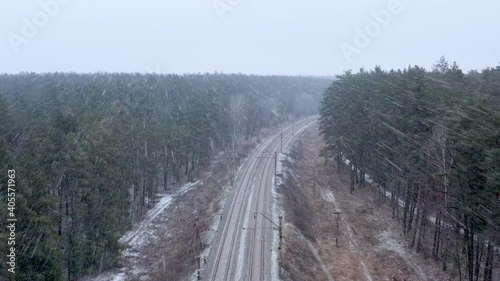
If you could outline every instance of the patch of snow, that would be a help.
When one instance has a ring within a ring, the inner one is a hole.
[[[120,273],[116,275],[110,280],[112,281],[124,281],[125,279],[125,275],[124,273]]]
[[[325,193],[322,193],[322,196],[324,200],[335,205],[337,207],[336,199],[335,196],[331,190],[329,190]]]
[[[406,256],[406,251],[399,241],[393,238],[391,232],[387,231],[385,231],[375,236],[380,240],[381,244],[376,248],[381,249],[383,249],[392,251],[402,256]]]
[[[150,221],[154,220],[157,216],[163,212],[171,203],[173,198],[171,197],[173,196],[166,196],[162,198],[155,207],[148,212],[148,216],[150,217]]]
[[[189,183],[181,187],[176,193],[167,195],[165,194],[156,194],[162,197],[159,202],[150,210],[148,212],[145,219],[134,229],[127,232],[119,239],[119,243],[126,245],[128,247],[122,251],[121,256],[128,258],[139,258],[140,250],[148,241],[157,238],[154,221],[161,215],[165,213],[165,211],[172,203],[176,196],[182,195],[198,186],[201,183],[199,181],[195,182]],[[124,281],[127,276],[136,276],[134,277],[144,276],[144,268],[137,268],[137,264],[133,264],[134,269],[128,268],[120,269],[120,272],[105,273],[88,280],[99,281]]]
[[[272,245],[271,250],[272,248],[271,259],[271,280],[280,280],[279,277],[278,253],[279,241],[278,233],[275,231],[273,231],[272,240]],[[279,217],[284,215],[283,209],[280,203],[281,202],[280,197],[276,190],[278,186],[276,179],[278,179],[281,185],[281,179],[277,177],[273,177],[272,182],[273,189],[271,190],[272,194],[272,221],[279,221]],[[281,169],[281,163],[277,167]]]
[[[410,257],[410,255],[406,249],[402,245],[399,241],[395,239],[390,231],[384,231],[376,236],[381,243],[377,247],[377,249],[382,250],[386,250],[393,251],[404,259],[408,265],[410,265],[416,273],[420,276],[421,280],[428,280],[424,272]]]
[[[148,211],[146,218],[142,221],[137,229],[129,231],[119,239],[119,242],[123,244],[128,244],[132,246],[137,246],[143,244],[151,238],[155,237],[151,230],[152,223],[154,219],[164,212],[164,210],[170,206],[173,200],[174,196],[182,195],[192,189],[200,183],[198,180],[197,182],[189,183],[183,186],[176,194],[170,195],[164,195],[156,205],[152,209]]]

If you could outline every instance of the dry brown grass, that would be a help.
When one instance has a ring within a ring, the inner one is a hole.
[[[151,278],[147,280],[161,281],[169,280],[186,280],[196,271],[197,265],[196,259],[207,246],[202,243],[204,235],[213,230],[210,229],[210,222],[213,215],[218,212],[220,202],[222,198],[222,191],[229,186],[228,174],[226,162],[222,161],[214,164],[206,170],[205,176],[201,176],[202,184],[197,189],[186,193],[178,198],[170,220],[164,226],[163,236],[145,249],[151,253],[144,253],[145,258],[145,264],[149,264],[151,269]],[[242,161],[256,144],[248,143],[244,143],[240,148],[236,156],[236,168],[240,165]]]
[[[307,245],[306,239],[294,226],[287,226],[284,231],[284,236],[286,237],[285,250],[283,256],[283,265],[284,273],[280,276],[283,281],[302,280],[315,280],[322,281],[326,279],[318,274],[321,270],[313,254],[309,249]]]
[[[288,187],[282,188],[287,222],[296,225],[298,220],[305,220],[298,223],[298,228],[286,227],[292,233],[285,240],[284,267],[287,272],[287,280],[326,280],[325,274],[319,269],[313,256],[304,242],[300,241],[298,232],[306,231],[322,260],[335,280],[455,280],[447,273],[440,270],[438,264],[409,249],[398,223],[391,218],[391,210],[382,199],[374,195],[370,188],[356,189],[355,194],[349,194],[349,178],[344,174],[338,174],[336,168],[325,164],[323,159],[318,157],[320,150],[324,145],[318,134],[317,129],[309,129],[302,136],[303,148],[296,147],[296,151],[300,151],[294,164],[295,168],[296,181],[287,181]],[[333,212],[337,209],[342,209],[342,217],[340,227],[339,248],[335,241],[336,225]],[[325,194],[330,191],[334,194],[335,204],[325,200]],[[305,216],[297,215],[306,205]],[[298,197],[304,202],[298,203],[293,199]],[[300,226],[305,223],[306,227]]]

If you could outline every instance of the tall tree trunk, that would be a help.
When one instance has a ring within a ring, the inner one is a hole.
[[[396,202],[396,217],[399,222],[400,219],[400,206],[399,199],[401,187],[401,182],[399,179],[396,186],[396,194],[395,198]]]
[[[460,252],[459,250],[460,246],[458,241],[456,241],[455,244],[455,263],[458,270],[459,276],[459,280],[461,281],[462,279],[462,269],[460,259]]]
[[[343,164],[342,161],[342,153],[339,151],[341,150],[339,150],[336,157],[337,159],[337,172],[340,173],[341,169],[341,165]]]
[[[405,201],[403,213],[403,230],[405,237],[408,231],[408,217],[410,209],[410,199],[411,191],[410,193],[411,187],[411,183],[410,179],[407,179],[406,185],[407,185],[405,197]]]
[[[484,281],[493,281],[493,252],[494,246],[493,246],[491,241],[489,241],[487,247],[486,259],[484,271]]]
[[[468,215],[464,215],[465,228],[464,233],[466,243],[466,247],[467,263],[466,262],[468,280],[470,281],[474,281],[474,237],[473,224],[471,220]]]
[[[432,255],[434,259],[434,260],[438,260],[439,256],[440,241],[441,225],[441,210],[439,210],[436,215],[435,224],[435,229],[434,233],[433,246]]]
[[[474,270],[474,280],[477,281],[479,280],[479,276],[482,259],[483,255],[484,243],[479,237],[476,239],[476,245]]]
[[[420,231],[420,238],[418,239],[417,246],[417,252],[420,252],[423,244],[422,244],[423,242],[421,241],[425,241],[426,232],[427,220],[427,215],[424,208],[423,210],[422,208],[421,228]]]
[[[411,243],[410,244],[410,248],[416,247],[415,246],[417,237],[419,236],[419,230],[420,226],[419,224],[421,220],[420,221],[420,216],[418,213],[415,220],[415,224],[414,231],[412,237]]]
[[[449,237],[450,233],[448,230],[444,229],[440,231],[439,236],[438,242],[440,245],[440,257],[442,261],[442,270],[445,271],[447,270],[447,259],[449,251],[448,248],[450,244]]]
[[[387,186],[386,182],[384,181],[382,185],[382,190],[381,199],[384,200],[385,200],[386,196]]]
[[[164,191],[167,191],[168,189],[168,153],[168,149],[166,145],[164,145],[164,159],[163,176],[163,187]]]
[[[410,203],[410,207],[408,219],[408,231],[411,231],[413,228],[413,221],[415,216],[416,202],[414,200],[416,199],[411,199]],[[412,198],[415,196],[411,196]]]
[[[354,165],[351,164],[350,167],[350,194],[353,194],[355,186],[355,182],[354,184],[355,178],[355,169]]]
[[[397,202],[395,188],[396,188],[395,185],[393,185],[394,187],[391,193],[391,198],[392,214],[392,218],[395,219],[396,215]]]

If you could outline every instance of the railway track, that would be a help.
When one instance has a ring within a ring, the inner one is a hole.
[[[277,133],[265,141],[247,161],[246,167],[241,171],[241,175],[232,192],[232,196],[228,197],[228,202],[224,208],[225,218],[219,225],[220,233],[212,247],[209,257],[209,264],[205,270],[206,274],[204,280],[219,281],[236,280],[237,272],[240,280],[258,280],[263,281],[269,279],[271,248],[272,233],[270,223],[261,215],[254,217],[254,213],[262,213],[271,218],[271,189],[274,161],[268,154],[274,154],[280,147],[281,134]],[[287,126],[283,131],[283,142],[292,138],[293,131],[292,126]],[[309,119],[298,123],[294,127],[307,127],[307,124],[313,124]],[[238,264],[238,260],[242,261],[240,256],[244,257],[243,264]],[[249,217],[248,225],[244,225],[244,220]],[[249,208],[250,212],[245,212]]]

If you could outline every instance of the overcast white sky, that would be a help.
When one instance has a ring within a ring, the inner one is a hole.
[[[110,72],[142,72],[187,73],[210,72],[301,75],[334,75],[349,69],[370,68],[380,64],[384,69],[401,68],[416,64],[429,68],[442,55],[459,64],[465,71],[498,65],[500,61],[500,1],[488,0],[467,1],[453,0],[399,0],[399,7],[383,25],[374,24],[375,18],[372,12],[387,10],[392,0],[299,0],[145,0],[139,1],[117,0],[0,0],[0,73],[16,73],[22,71],[47,72],[64,71],[87,72],[105,71]],[[359,31],[368,28],[372,35],[368,42],[362,40],[356,45],[355,36],[359,36]],[[342,42],[357,49],[348,60],[341,49]],[[221,9],[230,8],[217,12],[213,4]],[[41,3],[53,3],[44,8]]]

